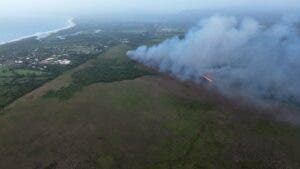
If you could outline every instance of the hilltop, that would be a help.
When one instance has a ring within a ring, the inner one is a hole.
[[[2,111],[0,117],[0,168],[12,169],[17,168],[49,169],[96,168],[179,168],[290,168],[299,168],[300,149],[299,144],[300,136],[299,128],[289,124],[275,121],[250,109],[246,111],[245,109],[229,102],[217,94],[209,92],[203,88],[179,81],[138,64],[128,58],[125,53],[133,47],[126,45],[118,45],[112,47],[102,54],[64,73],[17,100]]]

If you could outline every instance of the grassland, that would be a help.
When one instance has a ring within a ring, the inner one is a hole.
[[[66,73],[25,96],[1,112],[0,119],[0,168],[11,169],[27,168],[34,169],[123,169],[192,169],[196,168],[211,169],[237,169],[241,168],[250,169],[295,169],[300,168],[300,129],[289,124],[274,121],[250,110],[246,111],[242,108],[227,103],[226,99],[202,89],[178,81],[160,74],[154,74],[147,69],[129,60],[125,54],[128,46],[118,46],[111,49],[106,53]],[[69,88],[71,86],[80,84],[80,88]],[[65,90],[70,90],[69,94],[65,94]]]

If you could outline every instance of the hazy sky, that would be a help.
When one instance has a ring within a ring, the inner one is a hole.
[[[214,8],[244,7],[246,8],[265,7],[269,9],[273,8],[279,8],[300,7],[300,0],[0,0],[0,15],[18,15],[29,14],[27,15],[36,14],[64,14],[71,15],[85,13],[111,13],[134,12],[175,12],[183,10],[193,9]]]

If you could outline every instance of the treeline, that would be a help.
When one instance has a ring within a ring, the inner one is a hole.
[[[46,75],[39,76],[30,74],[29,76],[21,75],[13,77],[9,77],[1,78],[0,81],[0,109],[4,108],[4,107],[18,98],[40,86],[53,77]]]
[[[133,61],[127,58],[121,57],[123,58],[103,58],[97,59],[92,67],[88,67],[72,74],[72,83],[68,87],[64,87],[57,91],[49,91],[44,97],[54,97],[65,100],[71,98],[76,91],[81,90],[85,86],[95,83],[103,82],[104,83],[108,83],[117,81],[128,80],[134,79],[142,76],[155,74],[154,73],[139,65]]]

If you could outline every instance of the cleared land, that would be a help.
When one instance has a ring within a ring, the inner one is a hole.
[[[91,169],[95,168],[104,169],[139,168],[160,169],[225,168],[231,169],[238,168],[261,169],[268,168],[300,168],[299,160],[300,156],[300,131],[297,127],[282,123],[269,120],[261,115],[230,104],[220,96],[178,81],[160,74],[156,74],[151,71],[129,60],[125,54],[129,46],[117,46],[97,58],[86,63],[66,73],[20,99],[1,112],[0,119],[0,168],[11,169],[23,168],[36,169]]]

